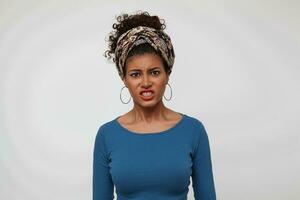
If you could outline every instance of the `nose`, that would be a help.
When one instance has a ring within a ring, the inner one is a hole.
[[[148,87],[152,86],[151,85],[149,77],[146,75],[144,75],[142,81],[142,86],[147,88]]]

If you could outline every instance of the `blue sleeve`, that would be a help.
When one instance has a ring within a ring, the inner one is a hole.
[[[214,182],[212,167],[209,140],[205,129],[202,123],[199,121],[200,122],[195,128],[196,133],[197,137],[197,145],[195,149],[193,157],[192,178],[192,185],[193,187],[195,200],[216,200],[216,196]]]
[[[107,150],[105,144],[104,132],[103,131],[102,127],[101,125],[97,133],[94,145],[93,160],[93,200],[113,200],[114,198],[114,188],[113,184],[109,170],[109,160]]]

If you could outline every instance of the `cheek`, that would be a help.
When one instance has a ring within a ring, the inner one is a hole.
[[[140,91],[137,81],[136,83],[134,82],[131,83],[127,85],[128,87],[129,93],[130,91],[131,96],[135,95],[139,95],[139,91]]]
[[[166,87],[165,82],[161,82],[158,86],[157,84],[158,88],[158,90],[162,95],[164,92]]]

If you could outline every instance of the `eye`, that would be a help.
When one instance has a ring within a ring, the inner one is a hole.
[[[140,73],[137,72],[135,73],[133,73],[129,76],[135,77],[136,77],[136,75]]]
[[[157,70],[153,71],[151,71],[155,74],[153,75],[157,75],[161,72]]]

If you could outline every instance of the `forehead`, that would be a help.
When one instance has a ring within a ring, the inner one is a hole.
[[[151,53],[146,53],[139,55],[135,55],[130,57],[126,60],[126,64],[127,70],[140,69],[157,67],[161,68],[163,67],[163,63],[161,57],[158,55]]]

